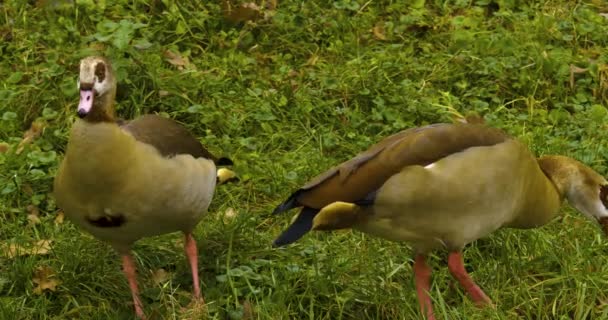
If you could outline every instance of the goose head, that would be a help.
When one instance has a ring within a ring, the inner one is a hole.
[[[538,163],[545,174],[549,177],[556,187],[561,195],[567,199],[570,204],[588,218],[599,223],[606,235],[608,235],[608,181],[602,176],[590,168],[574,159],[563,156],[545,156],[538,159]]]
[[[81,60],[80,65],[80,70],[78,82],[78,86],[80,93],[80,100],[77,111],[78,116],[86,120],[90,120],[94,122],[97,120],[111,120],[115,117],[113,107],[116,91],[116,81],[111,64],[106,58],[95,56],[91,56]]]

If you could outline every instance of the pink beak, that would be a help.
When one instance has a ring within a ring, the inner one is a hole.
[[[81,88],[80,93],[80,101],[78,107],[77,113],[80,118],[84,118],[91,110],[93,105],[94,95],[94,91],[92,90],[82,90]]]

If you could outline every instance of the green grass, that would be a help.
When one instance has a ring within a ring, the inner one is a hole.
[[[281,1],[266,19],[235,23],[224,19],[219,1],[198,5],[167,1],[29,1],[5,0],[0,6],[0,142],[8,144],[8,152],[0,154],[0,239],[2,246],[53,239],[52,249],[47,255],[0,256],[0,319],[128,319],[133,315],[127,283],[121,272],[119,257],[110,247],[81,232],[69,222],[54,224],[57,209],[49,191],[65,146],[78,98],[76,84],[78,59],[95,52],[112,58],[119,76],[118,114],[126,118],[159,111],[186,124],[215,153],[232,157],[242,181],[218,188],[208,216],[195,230],[199,243],[203,289],[211,319],[413,319],[419,316],[411,269],[412,253],[407,245],[389,242],[350,231],[311,234],[285,249],[272,249],[269,244],[289,222],[289,215],[270,217],[269,212],[293,190],[319,172],[354,155],[382,137],[408,127],[451,120],[453,112],[483,114],[489,124],[503,129],[525,141],[538,154],[558,153],[574,157],[608,175],[608,21],[605,1],[524,1],[508,0],[486,1]],[[472,275],[496,304],[496,309],[476,309],[448,274],[442,251],[432,257],[434,310],[443,319],[608,319],[608,243],[596,226],[565,206],[562,217],[537,230],[502,230],[467,247],[463,256]],[[146,313],[157,319],[183,318],[192,286],[178,233],[139,241],[134,248]],[[56,290],[35,294],[34,272],[42,266],[52,267],[61,283]],[[16,155],[17,147],[33,120],[45,125],[41,135]],[[190,64],[181,70],[165,60],[167,49],[189,59]],[[39,207],[41,222],[33,225],[28,222],[27,205]],[[171,274],[166,282],[156,283],[150,273],[162,268]],[[229,207],[239,214],[230,221],[222,217]],[[571,74],[570,64],[583,69]]]

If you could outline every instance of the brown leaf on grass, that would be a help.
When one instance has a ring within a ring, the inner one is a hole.
[[[162,268],[156,270],[152,270],[151,275],[152,281],[156,284],[158,285],[168,281],[171,277],[171,274],[164,269]]]
[[[9,244],[3,244],[0,248],[2,252],[2,254],[8,258],[13,258],[16,256],[18,256],[21,251],[23,251],[21,246],[20,246],[16,244],[13,243]]]
[[[584,73],[588,71],[588,69],[586,68],[581,68],[572,64],[570,64],[569,67],[571,73],[579,74],[580,73]]]
[[[50,240],[46,239],[47,240],[40,240],[38,241],[32,246],[27,250],[26,254],[33,255],[45,255],[49,253],[51,249],[51,245],[53,241],[54,240]]]
[[[477,113],[473,111],[469,112],[468,111],[465,115],[459,114],[461,113],[453,114],[452,113],[454,123],[458,123],[479,124],[485,124],[485,120],[482,116]]]
[[[262,8],[254,2],[247,2],[238,4],[234,4],[227,0],[222,0],[222,10],[224,18],[232,23],[236,23],[248,21],[254,21],[258,20],[263,17],[266,19],[272,16],[275,8],[276,10],[277,1],[268,1],[265,6],[264,14],[262,14]]]
[[[257,20],[260,16],[260,8],[254,3],[245,3],[234,5],[228,0],[224,0],[222,3],[222,10],[224,18],[229,21],[235,23],[247,21],[252,21]]]
[[[164,55],[166,61],[175,66],[179,69],[177,70],[182,70],[186,67],[190,67],[190,63],[187,57],[183,57],[180,53],[176,53],[169,50],[165,50],[163,54],[163,57]]]
[[[379,40],[385,40],[388,38],[386,38],[384,26],[380,23],[378,23],[372,28],[372,32],[375,38]]]
[[[570,71],[570,76],[569,80],[571,89],[574,89],[575,84],[574,81],[575,81],[574,76],[575,74],[579,74],[587,72],[589,70],[586,68],[581,68],[576,66],[572,64],[571,63],[569,67]]]
[[[9,149],[10,145],[9,144],[4,142],[0,142],[0,153],[6,153]]]
[[[253,12],[258,12],[260,11],[260,7],[256,4],[252,2],[246,2],[248,3],[243,3],[238,7],[243,8],[249,10]]]
[[[237,211],[233,208],[229,207],[231,208],[226,209],[226,210],[223,215],[222,219],[224,223],[228,223],[232,221],[238,215]]]
[[[56,291],[56,287],[62,282],[60,280],[56,279],[56,275],[53,269],[47,266],[43,266],[36,269],[34,273],[34,277],[32,280],[37,286],[33,289],[33,293],[38,295],[42,294],[45,290],[52,291]]]
[[[55,216],[54,222],[56,225],[63,224],[65,217],[64,212],[61,210],[59,210],[56,217]]]
[[[33,225],[38,224],[41,222],[39,214],[39,208],[34,205],[28,205],[26,208],[26,209],[28,213],[27,217],[30,226]]]
[[[23,150],[27,144],[29,144],[33,141],[40,136],[46,124],[42,121],[37,120],[32,122],[29,129],[25,132],[22,140],[19,144],[16,151],[16,154],[20,154]]]
[[[14,243],[0,245],[0,253],[8,258],[14,258],[19,256],[32,255],[45,255],[49,253],[51,249],[52,240],[40,240],[32,244],[22,245]]]

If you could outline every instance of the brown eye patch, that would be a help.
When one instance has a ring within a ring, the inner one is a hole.
[[[600,199],[605,207],[608,208],[608,185],[601,185],[600,188]]]
[[[105,73],[105,64],[101,62],[99,62],[95,67],[95,74],[97,77],[99,83],[103,82],[105,78],[106,74]]]

